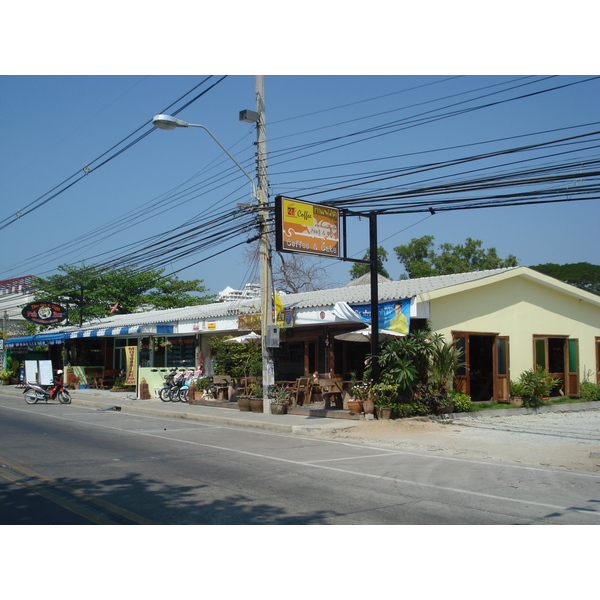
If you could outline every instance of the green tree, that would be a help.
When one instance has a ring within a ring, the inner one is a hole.
[[[384,267],[383,263],[388,260],[388,252],[380,245],[377,250],[377,273],[389,279],[390,277],[388,272]],[[355,263],[350,270],[351,279],[357,279],[366,274],[370,273],[370,265],[362,263]],[[361,260],[370,261],[370,251],[367,251]]]
[[[110,313],[127,314],[142,310],[175,308],[208,303],[214,297],[205,295],[206,289],[201,280],[180,280],[175,276],[163,276],[164,269],[139,271],[133,266],[116,269],[101,269],[95,266],[77,266],[63,265],[57,268],[63,273],[44,278],[35,278],[35,301],[51,301],[66,307],[69,311],[69,322],[80,324],[95,317],[103,317]]]
[[[394,248],[398,259],[403,265],[410,278],[426,277],[517,266],[518,260],[513,254],[504,259],[499,257],[495,248],[482,249],[482,241],[467,238],[464,244],[440,244],[438,253],[434,248],[434,236],[424,236],[420,238],[413,238],[408,244],[400,246]]]
[[[581,262],[579,263],[570,263],[561,265],[549,263],[529,267],[559,280],[595,294],[600,295],[600,265],[594,265],[587,262]]]

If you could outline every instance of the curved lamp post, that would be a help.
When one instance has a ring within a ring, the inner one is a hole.
[[[252,184],[252,202],[256,201],[262,212],[261,238],[263,245],[262,259],[263,263],[263,283],[261,293],[262,333],[261,337],[263,361],[263,412],[270,412],[268,393],[272,376],[272,363],[266,338],[267,334],[266,323],[270,316],[270,301],[269,256],[268,239],[266,229],[266,220],[265,213],[267,209],[259,194],[254,180],[213,134],[208,128],[200,124],[192,124],[169,115],[159,114],[152,119],[153,126],[165,130],[172,130],[182,127],[194,127],[204,129],[244,174]],[[265,363],[268,363],[266,369],[267,374],[265,378]]]
[[[206,126],[199,124],[192,124],[168,115],[161,114],[155,116],[152,120],[153,125],[159,129],[168,130],[173,130],[180,127],[193,127],[200,128],[206,131],[243,173],[249,180],[252,186],[252,198],[254,202],[258,197],[256,186],[252,178]]]

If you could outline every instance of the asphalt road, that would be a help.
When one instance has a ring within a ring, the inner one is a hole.
[[[56,524],[79,523],[116,524],[578,524],[600,524],[599,491],[600,475],[527,466],[457,456],[370,446],[366,444],[207,424],[195,421],[114,412],[73,405],[45,404],[27,405],[15,397],[0,397],[0,500],[3,506],[1,524]]]

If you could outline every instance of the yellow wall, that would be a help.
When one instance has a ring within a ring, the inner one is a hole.
[[[522,371],[533,367],[533,335],[567,336],[579,340],[579,377],[587,370],[595,370],[595,336],[600,336],[600,307],[522,277],[514,277],[476,288],[430,300],[430,320],[433,330],[441,333],[450,341],[452,331],[484,333],[494,333],[509,337],[511,378],[515,380]],[[514,304],[515,297],[522,299]]]

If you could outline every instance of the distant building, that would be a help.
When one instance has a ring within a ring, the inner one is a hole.
[[[31,289],[33,278],[32,276],[21,277],[0,281],[0,324],[3,333],[8,333],[12,331],[17,323],[21,323],[25,321],[21,313],[23,307],[33,301],[33,294]]]
[[[247,283],[243,290],[237,290],[228,286],[218,294],[220,302],[223,302],[239,300],[252,299],[260,297],[260,284],[254,283]]]

